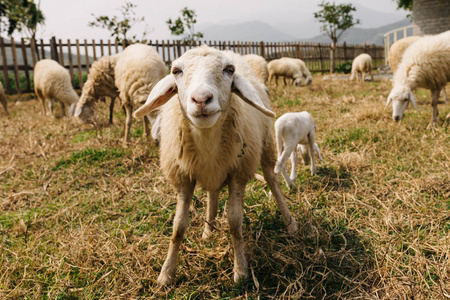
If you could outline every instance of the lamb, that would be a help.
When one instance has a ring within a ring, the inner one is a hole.
[[[440,92],[450,80],[450,31],[445,32],[437,35],[423,37],[408,47],[404,54],[401,62],[395,74],[393,87],[388,97],[386,107],[392,102],[393,108],[393,114],[392,116],[395,121],[400,121],[408,105],[410,100],[417,109],[417,105],[414,97],[411,91],[419,87],[426,88],[431,90],[433,112],[431,120],[428,128],[436,125],[438,114],[437,106]]]
[[[228,220],[234,251],[234,281],[238,282],[248,276],[248,264],[244,254],[242,225],[243,219],[243,198],[247,181],[253,178],[259,164],[261,164],[264,176],[277,202],[289,233],[294,234],[297,230],[297,224],[288,207],[281,193],[276,174],[272,171],[276,163],[274,138],[271,132],[271,119],[275,114],[269,109],[270,101],[264,86],[255,77],[250,67],[240,55],[229,51],[219,51],[204,45],[188,51],[172,63],[171,73],[158,83],[152,91],[145,104],[134,113],[134,117],[141,117],[157,108],[161,108],[160,145],[160,163],[163,174],[169,179],[178,192],[177,206],[173,226],[173,232],[167,257],[157,281],[159,285],[171,285],[175,275],[177,256],[184,234],[188,226],[189,204],[197,182],[208,192],[206,223],[202,238],[208,238],[213,228],[217,210],[219,193],[223,186],[228,185],[229,189]]]
[[[121,53],[111,56],[105,56],[96,61],[91,65],[87,79],[83,86],[81,95],[76,107],[74,116],[77,117],[86,122],[92,119],[94,111],[93,107],[97,101],[104,97],[108,97],[111,98],[110,107],[110,116],[109,121],[112,125],[113,119],[113,114],[115,98],[119,96],[119,92],[115,84],[114,68]]]
[[[269,82],[271,82],[274,77],[276,86],[278,86],[278,77],[282,76],[286,78],[293,78],[293,85],[299,86],[302,82],[303,74],[299,66],[293,61],[281,58],[282,59],[275,59],[268,63],[269,75]]]
[[[2,104],[4,108],[6,114],[8,115],[7,104],[5,92],[3,86],[1,82],[0,83],[0,101]]]
[[[306,65],[304,61],[300,59],[294,58],[288,58],[286,57],[281,59],[286,59],[294,61],[298,66],[299,66],[304,78],[306,79],[306,84],[309,85],[312,83],[312,79],[313,79],[312,75]]]
[[[416,36],[410,36],[397,41],[390,47],[389,54],[389,65],[394,74],[395,74],[402,59],[403,55],[407,48],[411,45],[416,41],[420,39],[420,37]],[[448,102],[448,98],[444,87],[442,90],[443,97],[446,104]]]
[[[247,54],[249,55],[244,55],[244,57],[252,69],[257,78],[265,85],[267,81],[269,76],[268,65],[265,59],[261,56],[254,54]]]
[[[51,116],[54,116],[53,103],[56,100],[60,102],[61,106],[62,115],[65,116],[65,105],[69,105],[69,116],[73,116],[75,106],[79,99],[77,94],[72,87],[70,76],[68,71],[56,61],[49,59],[44,59],[37,62],[34,68],[34,86],[36,94],[43,107],[43,114],[47,114],[45,103],[48,99]]]
[[[356,79],[357,81],[360,73],[362,76],[362,80],[364,83],[365,79],[366,73],[369,73],[371,77],[372,82],[373,81],[372,66],[372,59],[369,54],[364,53],[359,55],[353,60],[352,64],[352,68],[350,80]]]
[[[275,131],[278,154],[278,159],[274,171],[278,174],[281,172],[287,184],[292,189],[294,185],[293,182],[296,177],[296,165],[298,158],[296,146],[301,150],[303,159],[306,165],[311,163],[311,175],[317,174],[314,156],[315,152],[317,152],[320,160],[323,160],[318,146],[315,142],[315,135],[316,125],[311,115],[308,112],[304,111],[300,112],[287,113],[281,116],[275,123]],[[286,163],[290,155],[291,161],[291,176],[289,177],[286,170]]]

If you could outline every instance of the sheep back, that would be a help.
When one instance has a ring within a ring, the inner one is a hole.
[[[289,78],[297,79],[300,78],[300,80],[303,76],[299,66],[294,62],[292,60],[288,59],[280,58],[282,59],[277,59],[273,60],[268,63],[269,74],[269,78],[272,78],[274,76],[283,76]]]
[[[399,65],[396,73],[394,77],[394,86],[405,84],[412,90],[418,87],[441,90],[450,79],[450,30],[437,35],[422,37],[407,48]]]
[[[245,59],[252,69],[255,75],[261,82],[265,84],[267,81],[269,76],[268,65],[266,60],[261,56],[254,54],[249,54],[244,56]]]
[[[359,55],[353,60],[352,67],[352,74],[357,73],[355,72],[367,73],[371,71],[372,67],[372,59],[369,54],[363,53]]]
[[[121,99],[122,103],[129,103],[134,104],[146,102],[148,96],[155,84],[167,74],[167,69],[160,57],[157,51],[150,46],[142,44],[134,44],[127,47],[121,54],[116,63],[115,70],[115,84],[119,91],[119,95]]]
[[[395,74],[398,68],[398,66],[402,59],[404,53],[409,46],[420,38],[420,37],[416,36],[412,36],[410,37],[406,37],[400,40],[399,40],[392,44],[389,50],[389,60],[388,62],[391,69],[394,74]]]

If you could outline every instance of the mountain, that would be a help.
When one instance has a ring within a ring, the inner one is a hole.
[[[371,28],[367,29],[355,27],[345,31],[339,40],[339,44],[344,42],[351,44],[362,44],[365,42],[369,44],[383,45],[383,37],[386,32],[402,27],[407,26],[413,23],[407,18],[400,21],[383,26],[375,28]],[[330,43],[330,39],[326,34],[321,34],[304,41],[310,42],[325,43]]]
[[[352,2],[356,9],[355,15],[355,19],[360,19],[360,24],[356,27],[363,29],[375,28],[403,20],[405,18],[404,13],[385,13],[367,8],[357,3]],[[294,37],[297,39],[302,40],[314,37],[320,34],[321,23],[312,17],[295,22],[292,21],[279,23],[274,23],[273,27],[277,30],[286,34]]]
[[[266,23],[258,21],[252,21],[235,24],[223,25],[215,24],[199,27],[198,31],[204,33],[204,40],[225,41],[265,41],[269,42],[280,41],[290,41],[295,40],[295,38],[278,30]]]

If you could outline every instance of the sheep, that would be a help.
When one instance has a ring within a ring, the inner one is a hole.
[[[392,44],[389,50],[389,59],[388,63],[394,75],[395,74],[402,59],[402,57],[406,49],[413,43],[419,39],[421,38],[417,36],[410,36],[399,40]]]
[[[278,86],[278,77],[283,76],[286,78],[293,78],[293,85],[299,86],[302,82],[303,74],[299,66],[293,61],[281,58],[282,59],[277,59],[273,60],[268,63],[269,75],[269,82],[271,82],[274,77],[276,86]],[[286,81],[285,84],[286,86]]]
[[[389,52],[389,65],[394,75],[396,75],[395,74],[402,59],[403,55],[407,48],[420,38],[419,36],[410,36],[397,41],[393,44],[391,46]],[[446,104],[448,102],[448,98],[444,87],[442,90],[443,97]]]
[[[136,43],[126,48],[121,54],[115,66],[115,84],[119,91],[119,95],[126,112],[126,123],[124,139],[124,146],[129,142],[129,134],[132,123],[132,112],[134,104],[140,104],[146,101],[149,94],[157,82],[161,80],[167,73],[167,69],[164,63],[155,49],[148,45]],[[149,120],[144,116],[144,135],[149,135],[148,126]]]
[[[247,54],[249,55],[244,55],[244,57],[252,69],[257,78],[265,85],[267,81],[269,76],[268,65],[265,59],[261,56],[254,54]]]
[[[366,73],[369,73],[371,77],[372,82],[373,81],[372,66],[372,59],[369,54],[364,53],[359,55],[353,60],[350,80],[354,80],[356,78],[357,82],[360,73],[362,76],[362,80],[364,83],[365,79]]]
[[[281,192],[276,175],[273,171],[276,162],[275,145],[271,129],[271,119],[275,114],[269,110],[270,101],[263,84],[258,81],[244,58],[238,54],[227,51],[220,51],[204,45],[188,51],[172,63],[171,73],[158,83],[152,91],[145,104],[134,113],[134,117],[141,117],[157,108],[161,109],[160,165],[163,173],[177,190],[178,194],[177,206],[173,225],[173,233],[170,243],[168,254],[157,281],[159,285],[171,285],[175,275],[177,256],[184,234],[188,226],[189,204],[197,182],[208,192],[206,222],[202,237],[206,239],[210,236],[216,218],[219,193],[223,186],[228,185],[229,190],[228,221],[234,252],[234,281],[238,282],[248,277],[248,264],[244,254],[242,225],[243,217],[243,198],[247,181],[253,178],[259,164],[261,164],[264,176],[282,213],[283,218],[290,234],[297,232],[297,224],[288,207]]]
[[[392,101],[393,111],[392,118],[396,121],[400,121],[408,105],[410,100],[417,109],[417,105],[414,97],[411,91],[419,87],[425,88],[431,90],[433,113],[428,128],[435,126],[437,122],[438,111],[437,106],[440,92],[450,80],[450,31],[445,32],[437,35],[423,37],[408,47],[404,54],[401,62],[395,74],[393,87],[387,99],[387,107]]]
[[[47,114],[45,103],[48,99],[51,116],[54,116],[53,107],[53,101],[57,100],[60,102],[61,106],[62,115],[65,116],[65,105],[69,105],[69,116],[73,116],[74,110],[79,98],[72,86],[70,76],[68,71],[56,61],[49,59],[44,59],[37,62],[34,68],[34,88],[37,96],[43,107],[43,114]]]
[[[91,65],[87,79],[83,86],[81,95],[76,107],[74,116],[77,117],[86,122],[93,118],[93,108],[94,104],[103,97],[107,97],[111,98],[110,107],[110,115],[109,122],[113,124],[113,114],[115,98],[119,96],[119,92],[115,84],[114,68],[121,53],[111,56],[105,56],[96,61]]]
[[[0,83],[0,102],[1,102],[6,114],[8,115],[9,114],[7,108],[7,104],[5,92],[3,86],[1,82]]]
[[[318,146],[315,142],[315,135],[316,125],[311,115],[307,111],[302,112],[297,112],[287,113],[279,117],[275,123],[275,131],[278,154],[278,158],[274,170],[276,174],[282,173],[287,185],[292,189],[294,185],[293,182],[296,177],[296,165],[298,158],[296,146],[301,150],[303,159],[306,165],[311,163],[311,175],[317,174],[314,156],[315,152],[317,152],[320,160],[323,160]],[[286,169],[286,163],[290,155],[291,161],[291,175],[289,179]]]
[[[311,85],[313,77],[306,65],[304,61],[300,59],[295,58],[291,58],[285,57],[287,58],[281,58],[284,59],[291,60],[293,61],[299,66],[304,78],[306,79],[306,83],[307,85]],[[285,84],[286,86],[286,83]]]

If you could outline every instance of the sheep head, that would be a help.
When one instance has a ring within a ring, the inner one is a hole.
[[[267,109],[260,98],[256,89],[246,78],[237,72],[233,61],[219,51],[205,45],[200,47],[190,50],[172,63],[171,73],[157,83],[151,92],[145,104],[134,113],[134,117],[142,117],[164,104],[177,94],[184,114],[191,124],[198,128],[212,128],[220,119],[224,120],[231,106],[230,98],[232,93],[238,95],[242,100],[269,116],[276,116],[273,112]]]
[[[411,91],[408,87],[402,86],[397,86],[392,89],[388,97],[386,107],[392,102],[393,110],[392,117],[394,121],[400,121],[403,115],[409,104],[409,101],[411,101],[416,109],[418,109],[415,99]]]
[[[82,101],[83,97],[84,96],[82,96],[74,109],[74,113],[73,116],[80,119],[81,121],[85,122],[89,122],[93,119],[94,115],[94,110],[92,106],[87,104],[86,105],[87,100]]]

